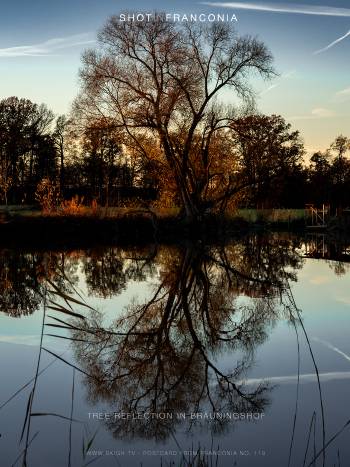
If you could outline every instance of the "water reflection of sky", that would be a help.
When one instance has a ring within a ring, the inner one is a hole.
[[[105,453],[95,464],[105,466],[113,465],[136,466],[142,461],[144,466],[160,465],[160,456],[142,452],[149,449],[182,451],[180,450],[214,445],[223,451],[218,466],[234,465],[267,467],[287,465],[295,406],[297,374],[297,343],[294,327],[285,319],[280,319],[268,329],[268,339],[254,350],[254,364],[246,374],[248,382],[256,384],[259,380],[269,380],[273,387],[270,403],[261,421],[236,423],[234,428],[212,438],[205,426],[186,433],[180,424],[175,434],[165,442],[158,444],[153,440],[136,440],[114,439],[101,423],[93,420],[88,421],[88,413],[109,411],[108,405],[96,404],[86,399],[86,391],[78,373],[76,379],[74,416],[87,423],[92,434],[99,428],[93,447]],[[337,276],[334,271],[335,264],[320,260],[307,259],[297,273],[298,281],[292,284],[293,297],[302,313],[303,323],[308,333],[320,374],[325,408],[327,439],[339,430],[350,417],[349,402],[350,374],[350,302],[349,273]],[[15,391],[32,378],[36,363],[42,316],[40,310],[29,316],[12,318],[0,313],[0,372],[1,376],[0,405]],[[310,422],[315,410],[320,424],[320,405],[314,366],[301,329],[299,327],[300,353],[300,380],[298,414],[294,439],[293,466],[302,465]],[[40,431],[30,449],[29,464],[36,467],[67,465],[68,421],[46,416],[33,421],[33,433]],[[72,370],[57,360],[40,376],[35,407],[37,411],[69,415],[72,384]],[[29,391],[25,390],[0,411],[0,451],[1,465],[10,465],[20,453],[19,438]],[[136,297],[143,300],[150,296],[157,280],[157,274],[149,283],[130,281],[120,295],[102,300],[93,296],[88,297],[88,304],[103,311],[106,322],[110,322]],[[345,430],[328,449],[326,465],[333,466],[339,454],[344,466],[350,458],[350,447],[347,441],[349,434]],[[70,465],[81,465],[81,425],[73,424],[73,446]],[[66,341],[45,337],[45,346],[68,358],[70,351]],[[222,369],[240,360],[240,352],[216,356]],[[79,274],[79,287],[83,294],[87,292],[83,274]],[[42,369],[54,359],[51,355],[43,354]],[[107,450],[125,452],[120,456],[106,455]],[[321,446],[321,435],[318,429],[316,443]],[[172,460],[171,456],[165,456],[166,463]],[[136,452],[128,455],[128,449]],[[84,463],[92,461],[90,456]]]

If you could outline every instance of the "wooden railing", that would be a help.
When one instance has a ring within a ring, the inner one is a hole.
[[[318,208],[311,204],[306,205],[306,218],[308,227],[327,227],[329,221],[330,213],[330,209],[329,205],[323,204],[321,208]]]

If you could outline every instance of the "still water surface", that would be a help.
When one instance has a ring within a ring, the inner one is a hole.
[[[250,236],[219,246],[207,246],[202,243],[125,248],[113,246],[79,250],[50,251],[0,250],[0,465],[57,466],[154,466],[161,465],[260,466],[350,466],[350,426],[344,427],[350,418],[350,251],[344,242],[332,242],[322,236],[300,238],[284,234]]]

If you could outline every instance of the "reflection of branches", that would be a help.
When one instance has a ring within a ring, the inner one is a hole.
[[[74,282],[75,274],[65,274],[65,266],[71,262],[70,272],[76,271],[80,254],[57,261],[52,257],[47,274],[37,265],[39,285],[49,284],[48,306],[55,314],[46,317],[45,329],[57,329],[57,334],[45,334],[70,340],[77,357],[76,362],[55,353],[41,345],[41,349],[83,375],[91,399],[106,401],[116,414],[141,414],[137,422],[113,415],[107,424],[115,436],[155,438],[174,436],[176,425],[183,422],[175,416],[179,413],[188,414],[204,413],[219,414],[263,411],[268,402],[270,387],[266,382],[255,388],[244,383],[247,372],[254,362],[255,348],[266,339],[268,331],[281,316],[289,320],[296,330],[298,349],[298,382],[300,367],[298,325],[302,330],[309,345],[307,334],[290,289],[290,282],[295,279],[295,271],[302,263],[290,240],[253,236],[224,246],[206,246],[201,243],[180,248],[162,247],[150,254],[133,249],[123,250],[112,248],[88,253],[82,264],[88,277],[96,287],[91,293],[102,296],[110,296],[121,291],[130,279],[149,279],[151,294],[147,302],[131,301],[111,326],[105,327],[103,314],[93,309],[75,293]],[[349,422],[331,437],[326,440],[324,416],[322,412],[323,448],[316,452],[316,413],[311,421],[304,461],[305,466],[309,460],[312,429],[314,433],[313,459],[324,456],[328,446],[349,426]],[[72,433],[74,392],[73,379],[71,410],[68,416],[48,412],[42,413],[32,410],[34,394],[30,395],[24,432],[27,444],[23,454],[27,452],[33,438],[29,430],[31,417],[50,415],[69,421],[69,441]],[[291,466],[294,445],[299,391],[298,387],[289,460]],[[213,430],[225,430],[228,419],[216,418],[211,425]],[[22,388],[29,387],[49,366],[37,370],[36,376]],[[227,365],[221,357],[226,354],[240,356]],[[316,363],[309,344],[317,376],[323,413],[322,395]],[[158,414],[174,414],[172,418],[161,418]],[[187,418],[190,427],[199,420]],[[115,268],[119,277],[109,279]]]
[[[253,362],[254,348],[266,338],[266,326],[276,320],[278,316],[275,297],[286,279],[285,266],[298,264],[296,257],[290,256],[290,252],[264,243],[257,246],[249,243],[250,248],[256,247],[264,263],[258,270],[259,274],[252,275],[251,256],[241,257],[245,251],[241,244],[224,247],[209,248],[200,244],[183,249],[161,248],[155,260],[159,271],[159,280],[150,299],[145,304],[132,302],[109,329],[102,325],[102,315],[95,310],[87,320],[75,319],[51,325],[70,329],[72,340],[82,371],[89,376],[86,381],[92,399],[103,399],[117,405],[119,411],[127,413],[155,414],[180,412],[191,413],[209,410],[214,413],[225,412],[262,411],[267,402],[268,385],[262,384],[255,388],[246,387],[243,382],[245,373]],[[138,420],[137,424],[116,418],[108,423],[110,428],[116,435],[154,437],[167,437],[176,423],[174,418],[162,419],[149,417]],[[218,362],[219,354],[235,351],[241,352],[241,360],[231,369],[223,368]],[[251,297],[249,304],[238,304],[235,297],[243,291]],[[225,422],[216,424],[223,429]]]

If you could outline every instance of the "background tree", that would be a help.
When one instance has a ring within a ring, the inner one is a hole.
[[[65,155],[68,135],[69,127],[71,122],[65,115],[61,115],[57,117],[54,131],[52,135],[56,150],[59,157],[60,163],[60,189],[63,194],[64,191],[65,167]]]
[[[332,179],[333,189],[332,198],[333,204],[335,204],[337,208],[343,208],[350,200],[348,195],[350,187],[350,165],[349,161],[345,156],[350,147],[350,139],[340,134],[331,145],[329,150],[335,154],[330,173]]]
[[[289,201],[285,195],[285,191],[294,180],[302,178],[300,166],[304,152],[304,148],[298,131],[292,131],[291,126],[280,116],[250,115],[245,117],[239,118],[232,122],[231,127],[233,131],[232,136],[232,142],[237,152],[237,159],[240,165],[238,175],[240,182],[248,187],[247,194],[247,200],[255,207],[285,206]]]
[[[350,150],[350,139],[342,135],[340,135],[336,137],[336,139],[331,144],[330,149],[336,153],[336,157],[340,159],[344,157],[345,153],[349,150]]]
[[[16,97],[11,97],[0,101],[0,168],[2,172],[1,178],[6,184],[10,179],[14,188],[13,192],[9,190],[10,197],[12,202],[19,202],[26,198],[30,186],[32,191],[37,181],[36,171],[43,172],[47,171],[43,165],[46,164],[46,157],[42,157],[44,153],[50,152],[50,157],[54,155],[50,151],[49,131],[53,118],[53,113],[43,104],[39,106],[26,99],[19,99]]]
[[[91,196],[107,206],[109,205],[111,191],[121,186],[132,186],[133,182],[130,171],[129,171],[122,151],[120,134],[111,121],[100,120],[96,120],[84,129],[82,140],[82,150],[84,154],[84,171],[90,190]]]
[[[308,176],[309,188],[308,192],[309,202],[319,205],[330,203],[331,199],[332,185],[330,175],[331,166],[330,162],[331,156],[329,150],[323,152],[321,151],[314,153],[310,159],[310,164],[308,170]]]

